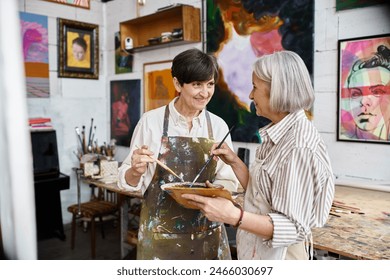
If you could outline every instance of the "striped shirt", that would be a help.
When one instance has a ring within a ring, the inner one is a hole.
[[[245,210],[259,214],[267,214],[272,218],[274,225],[273,239],[264,241],[260,236],[256,242],[263,242],[270,247],[286,247],[292,244],[308,239],[311,233],[311,228],[323,226],[327,221],[334,194],[334,181],[332,169],[325,145],[318,132],[307,118],[303,110],[290,114],[277,124],[271,124],[261,129],[260,134],[263,143],[256,149],[256,161],[262,164],[254,164],[254,170],[251,170],[251,177],[245,199]],[[260,192],[270,207],[269,213],[264,213],[264,207],[259,206]]]

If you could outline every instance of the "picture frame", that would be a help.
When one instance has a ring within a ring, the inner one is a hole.
[[[129,147],[134,130],[141,116],[140,110],[141,110],[141,79],[135,79],[133,80],[112,80],[110,83],[110,92],[111,99],[110,103],[111,127],[111,139],[116,139],[116,145]]]
[[[99,26],[94,24],[87,23],[65,19],[58,18],[58,77],[68,78],[99,79]]]
[[[90,0],[46,0],[44,1],[60,4],[71,6],[74,6],[78,8],[90,9]]]
[[[166,105],[175,97],[179,95],[178,94],[175,89],[172,80],[171,72],[172,60],[167,60],[163,61],[160,61],[143,64],[144,90],[144,112]]]
[[[390,34],[379,35],[338,40],[338,101],[337,140],[339,141],[390,144],[390,72],[389,68],[382,65],[390,60],[389,54],[390,46]]]

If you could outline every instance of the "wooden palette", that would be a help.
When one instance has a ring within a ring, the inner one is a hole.
[[[187,199],[181,197],[182,194],[195,194],[204,196],[209,197],[222,197],[231,200],[233,200],[230,192],[223,188],[206,187],[205,183],[194,183],[192,187],[188,187],[191,185],[191,182],[180,182],[176,183],[170,183],[162,185],[161,189],[167,192],[175,201],[181,205],[186,208],[195,209],[200,209],[195,206],[189,203]]]

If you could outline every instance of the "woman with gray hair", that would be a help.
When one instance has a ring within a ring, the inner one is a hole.
[[[311,238],[311,228],[323,226],[327,221],[334,194],[334,178],[326,147],[317,130],[306,116],[305,111],[312,107],[314,99],[314,93],[308,71],[303,61],[297,54],[290,51],[282,51],[260,57],[254,64],[252,77],[253,87],[250,96],[256,108],[256,114],[270,119],[272,123],[259,130],[262,141],[256,150],[256,157],[249,171],[236,154],[224,143],[219,150],[212,147],[212,154],[232,167],[241,184],[246,190],[244,201],[244,209],[224,198],[212,198],[187,194],[183,196],[199,207],[209,220],[222,222],[238,227],[237,236],[237,250],[239,259],[309,259],[308,251],[305,245]]]

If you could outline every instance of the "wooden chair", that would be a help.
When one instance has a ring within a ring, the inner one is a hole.
[[[78,204],[74,204],[68,207],[68,211],[72,214],[72,220],[71,245],[71,249],[74,249],[75,246],[76,224],[77,219],[82,218],[86,218],[90,220],[91,228],[91,258],[94,259],[96,258],[96,218],[98,218],[100,223],[101,229],[102,237],[105,238],[103,224],[103,217],[105,216],[114,215],[118,212],[118,208],[117,204],[108,201],[100,200],[94,200]]]
[[[68,212],[72,213],[71,238],[71,249],[75,248],[76,223],[78,219],[84,219],[90,222],[91,226],[91,258],[94,259],[96,258],[96,219],[100,222],[102,237],[105,238],[103,224],[103,217],[112,217],[114,214],[118,220],[118,211],[119,209],[118,204],[116,201],[116,196],[112,193],[107,194],[103,192],[99,187],[97,196],[91,196],[91,201],[85,202],[80,203],[80,185],[82,170],[76,169],[77,180],[78,196],[78,203],[71,205],[67,208]],[[96,189],[92,186],[92,192]]]

